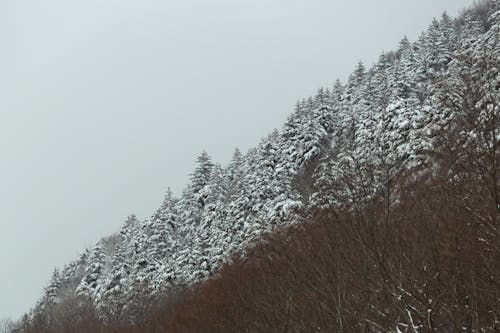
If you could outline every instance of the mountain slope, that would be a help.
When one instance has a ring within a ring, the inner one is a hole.
[[[230,164],[224,167],[216,163],[205,153],[200,154],[188,185],[179,199],[168,192],[160,208],[148,220],[142,221],[131,215],[124,223],[120,233],[103,239],[79,258],[54,274],[43,297],[33,310],[30,320],[50,320],[50,308],[75,295],[91,301],[101,319],[107,321],[141,322],[149,314],[152,301],[180,287],[203,282],[232,260],[231,254],[238,252],[244,256],[267,234],[304,221],[317,209],[340,211],[360,210],[374,201],[384,201],[386,209],[385,219],[392,220],[391,208],[398,203],[408,184],[400,181],[404,175],[422,179],[430,175],[452,175],[457,179],[471,179],[482,188],[481,198],[487,205],[492,223],[499,223],[500,191],[499,173],[500,127],[499,65],[500,53],[500,9],[498,0],[484,1],[454,20],[446,15],[432,23],[415,43],[404,38],[396,51],[383,54],[375,65],[368,69],[360,63],[345,84],[338,82],[330,89],[321,89],[315,96],[299,102],[281,129],[272,133],[246,154],[236,151]],[[471,163],[477,166],[476,173],[462,167]],[[471,205],[479,198],[475,196],[465,197]]]

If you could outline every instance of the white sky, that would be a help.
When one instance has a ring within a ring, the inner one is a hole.
[[[227,163],[235,146],[246,150],[274,128],[280,127],[298,99],[312,94],[321,86],[329,86],[338,77],[344,80],[359,60],[371,65],[383,50],[393,50],[405,34],[413,41],[444,9],[454,16],[471,0],[174,0],[0,0],[0,317],[18,317],[35,303],[55,266],[62,266],[101,237],[116,231],[130,212],[142,218],[150,215],[159,205],[168,185],[179,194],[193,168],[195,156],[205,148],[216,160]]]

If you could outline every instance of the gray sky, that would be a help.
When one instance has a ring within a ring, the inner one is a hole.
[[[245,150],[256,144],[261,137],[283,123],[298,98],[307,97],[321,86],[329,86],[338,77],[344,80],[359,60],[371,65],[383,50],[393,50],[405,33],[413,41],[444,9],[453,15],[472,2],[468,0],[173,0],[43,0],[0,0],[0,317],[20,315],[35,303],[55,266],[61,266],[103,236],[116,231],[129,212],[145,218],[158,206],[168,185],[179,194],[194,166],[194,157],[205,148],[216,160],[227,163],[235,146]]]

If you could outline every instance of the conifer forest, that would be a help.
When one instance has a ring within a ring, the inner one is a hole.
[[[453,17],[445,14],[431,22],[415,42],[403,37],[392,51],[383,53],[372,67],[360,62],[345,82],[332,78],[333,85],[319,89],[315,95],[298,101],[281,127],[264,137],[246,152],[236,149],[229,164],[221,165],[203,150],[196,158],[196,165],[181,195],[174,195],[168,188],[161,204],[146,220],[130,214],[116,234],[106,236],[48,277],[42,298],[13,326],[12,333],[119,333],[315,332],[423,333],[428,332],[500,332],[500,0],[483,0]]]

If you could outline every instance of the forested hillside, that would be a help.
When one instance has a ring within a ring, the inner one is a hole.
[[[130,215],[117,234],[104,238],[74,261],[54,272],[41,299],[19,325],[19,332],[313,332],[459,332],[500,332],[500,1],[486,0],[452,18],[443,13],[415,42],[403,38],[395,51],[384,53],[371,68],[359,63],[345,84],[338,81],[331,87],[320,89],[315,96],[299,101],[282,128],[270,134],[246,154],[236,150],[230,164],[223,166],[212,160],[205,151],[197,157],[197,166],[180,198],[168,191],[160,207],[146,221]]]

